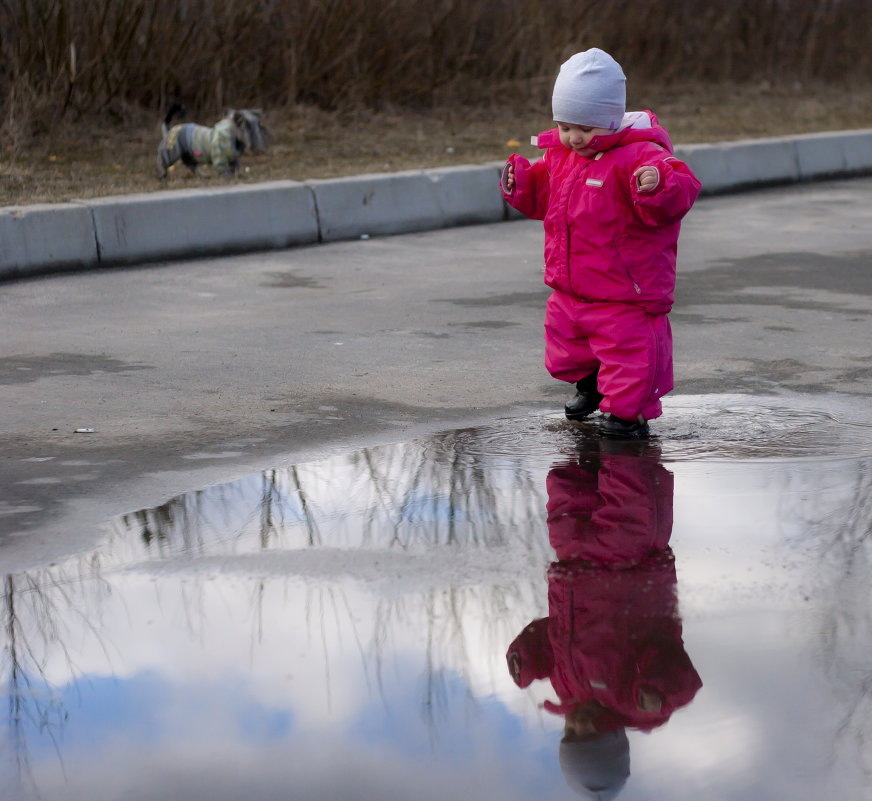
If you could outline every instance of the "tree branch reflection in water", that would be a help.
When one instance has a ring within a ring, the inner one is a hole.
[[[523,527],[538,511],[541,497],[528,468],[505,464],[485,456],[472,459],[454,441],[470,437],[469,431],[449,434],[436,450],[425,441],[365,450],[311,464],[267,471],[260,475],[178,496],[158,507],[124,515],[116,526],[116,533],[127,542],[132,533],[143,542],[143,557],[251,552],[270,548],[296,548],[326,545],[339,548],[362,547],[417,549],[451,544],[487,546],[504,545],[508,536],[523,536]],[[528,535],[530,548],[541,553],[535,537]],[[322,534],[329,526],[329,542]]]
[[[817,562],[817,570],[808,577],[805,592],[814,599],[820,610],[819,626],[813,647],[827,677],[837,690],[846,713],[834,731],[830,759],[834,764],[845,751],[838,746],[841,739],[852,743],[850,762],[861,766],[867,778],[872,778],[872,647],[868,633],[872,630],[872,609],[868,583],[872,570],[872,460],[832,460],[810,463],[804,471],[788,473],[780,488],[782,507],[780,515],[786,539],[796,547],[810,550]],[[809,492],[809,484],[816,484],[817,492]]]
[[[337,550],[358,559],[365,552],[374,557],[365,581],[383,558],[388,573],[370,619],[360,619],[341,583],[307,582],[305,605],[287,611],[305,619],[311,641],[319,643],[329,707],[336,635],[349,629],[367,682],[389,707],[390,699],[384,683],[386,660],[398,657],[394,634],[398,627],[423,626],[424,670],[420,708],[435,740],[440,710],[446,703],[448,674],[465,673],[484,650],[493,653],[530,606],[533,585],[524,590],[525,575],[535,575],[548,560],[548,546],[541,534],[543,498],[535,467],[512,457],[470,456],[463,448],[475,439],[475,432],[457,432],[435,443],[426,441],[373,449],[263,474],[179,496],[158,507],[122,516],[98,550],[45,569],[6,579],[8,675],[12,685],[28,684],[23,690],[10,692],[10,721],[20,720],[23,703],[38,729],[60,735],[68,712],[52,699],[53,687],[44,665],[64,653],[68,680],[78,681],[77,655],[88,638],[104,653],[104,672],[113,673],[114,653],[124,663],[125,644],[107,646],[102,621],[111,603],[124,602],[127,577],[150,572],[155,561],[183,579],[174,583],[178,597],[167,596],[167,582],[153,583],[153,614],[182,625],[190,641],[206,644],[223,623],[207,599],[216,572],[238,576],[249,586],[249,661],[253,664],[265,635],[265,605],[297,585],[300,579],[279,562],[244,563],[238,570],[235,559],[247,555],[330,550],[316,576],[329,577]],[[25,766],[26,745],[22,728],[10,731]],[[405,565],[425,580],[417,588],[404,583]],[[390,553],[407,554],[415,559],[391,566]],[[460,572],[473,552],[476,571]],[[494,552],[509,562],[491,570]],[[32,677],[40,677],[45,689],[36,692]],[[26,583],[26,608],[19,602]],[[187,573],[200,562],[207,568]]]

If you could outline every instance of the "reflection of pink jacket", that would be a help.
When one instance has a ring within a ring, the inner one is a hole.
[[[578,155],[561,144],[557,128],[538,135],[538,146],[546,151],[543,158],[533,163],[514,153],[509,160],[515,171],[515,188],[511,195],[502,192],[508,203],[528,217],[545,220],[545,284],[583,301],[607,301],[640,304],[652,314],[668,313],[673,305],[677,244],[681,218],[689,211],[702,185],[686,164],[675,158],[668,134],[651,111],[626,117],[634,124],[613,134],[594,138],[589,145],[597,152],[591,157]],[[633,173],[638,167],[652,165],[659,171],[659,183],[652,192],[639,192]]]
[[[675,710],[689,703],[703,684],[683,647],[681,623],[677,611],[675,566],[668,551],[650,556],[640,567],[618,571],[555,564],[549,574],[549,617],[536,623],[547,628],[547,635],[525,653],[524,632],[513,644],[522,662],[529,657],[541,672],[538,677],[548,677],[560,702],[546,702],[546,710],[562,715],[594,699],[611,713],[600,718],[599,730],[628,726],[648,731],[666,722]],[[657,711],[643,711],[639,702],[641,690],[655,693],[663,703]]]
[[[510,645],[506,655],[510,666],[516,664],[516,681],[522,689],[537,679],[549,679],[560,701],[544,703],[547,711],[563,715],[594,700],[604,708],[596,724],[600,733],[627,726],[647,731],[665,723],[675,711],[689,703],[703,684],[683,646],[681,622],[677,612],[675,567],[669,551],[653,555],[637,568],[618,571],[555,564],[549,574],[549,616],[531,622]],[[643,711],[639,701],[642,689],[655,694],[663,702],[658,711]]]

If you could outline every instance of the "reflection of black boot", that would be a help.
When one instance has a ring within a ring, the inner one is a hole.
[[[595,372],[576,382],[576,395],[565,404],[565,414],[568,420],[582,420],[598,409],[603,396],[597,389],[597,373]]]
[[[649,435],[649,428],[647,422],[643,421],[632,421],[619,418],[609,413],[601,425],[600,434],[605,437],[616,439],[647,439]]]

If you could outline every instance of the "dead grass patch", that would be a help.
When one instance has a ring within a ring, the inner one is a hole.
[[[107,121],[62,122],[48,131],[0,150],[0,205],[20,205],[161,190],[287,179],[302,180],[503,160],[513,150],[532,157],[537,153],[529,144],[530,135],[551,126],[547,85],[527,87],[521,93],[497,86],[492,106],[450,105],[425,112],[405,109],[374,111],[329,112],[308,106],[266,109],[266,119],[274,138],[272,148],[261,156],[244,155],[239,176],[233,180],[210,176],[207,168],[195,179],[180,165],[163,184],[154,177],[155,153],[160,136],[158,120],[146,120],[140,112],[132,122],[111,124]],[[872,127],[872,90],[869,86],[736,84],[652,86],[631,83],[628,107],[654,109],[678,144]],[[195,120],[212,124],[220,115],[201,116]],[[530,98],[517,105],[517,97]]]

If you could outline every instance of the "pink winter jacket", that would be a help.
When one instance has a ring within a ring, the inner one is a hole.
[[[647,732],[666,722],[676,710],[690,703],[703,684],[684,647],[681,621],[678,614],[675,567],[669,551],[653,555],[636,568],[619,572],[556,562],[549,572],[548,600],[549,616],[530,622],[510,645],[505,656],[514,682],[523,689],[535,680],[547,678],[557,694],[558,702],[546,701],[544,707],[549,712],[563,715],[595,699],[607,710],[596,723],[599,733],[627,725]],[[639,696],[642,689],[655,692],[663,704],[658,711],[645,711],[639,707]]]
[[[501,186],[505,201],[530,218],[545,220],[545,284],[582,301],[638,303],[653,315],[670,312],[674,298],[677,244],[681,220],[695,201],[702,185],[687,165],[674,156],[670,137],[650,110],[625,116],[635,123],[613,134],[593,138],[588,146],[597,151],[590,157],[579,155],[561,144],[557,128],[538,135],[538,147],[545,149],[545,157],[531,164],[526,158],[514,153],[506,163],[514,166],[515,184],[512,194],[506,192],[504,168]],[[640,192],[633,174],[638,167],[652,165],[659,171],[659,181],[654,191]]]

